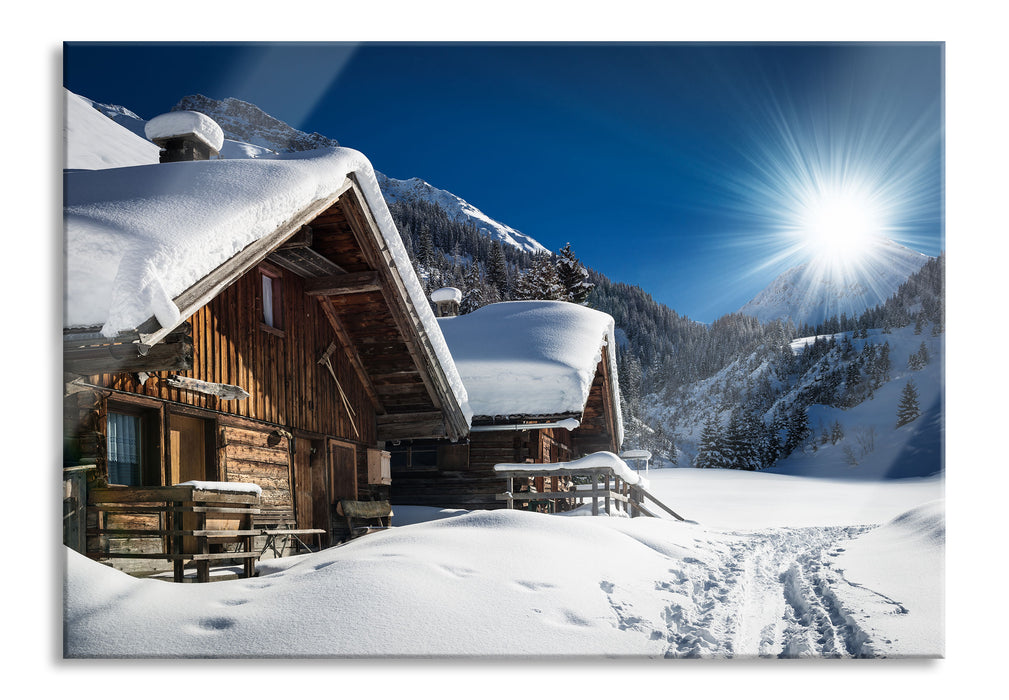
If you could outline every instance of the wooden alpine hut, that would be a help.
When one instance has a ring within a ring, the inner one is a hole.
[[[506,507],[498,495],[505,491],[505,479],[493,469],[501,463],[566,463],[599,451],[618,452],[623,436],[615,358],[614,321],[608,314],[576,304],[559,301],[514,301],[492,304],[460,317],[450,313],[437,318],[465,387],[473,414],[469,440],[453,443],[443,440],[402,440],[388,445],[392,457],[393,503],[470,509]],[[542,476],[532,486],[540,491],[561,489],[563,484],[545,484]],[[438,292],[432,296],[447,300],[453,295]]]
[[[325,546],[347,537],[340,501],[388,501],[391,477],[388,444],[414,440],[459,441],[467,436],[471,415],[464,386],[365,157],[353,150],[336,148],[265,159],[171,161],[133,167],[65,171],[65,299],[63,337],[65,473],[87,474],[88,492],[106,499],[105,511],[84,495],[66,510],[89,514],[71,527],[68,544],[127,569],[145,554],[165,552],[167,540],[195,527],[169,518],[179,484],[186,484],[189,506],[193,506],[193,489],[213,492],[219,513],[250,507],[259,512],[216,529],[199,520],[206,533],[228,526],[250,535],[279,524]],[[227,548],[202,540],[202,561],[226,558]]]

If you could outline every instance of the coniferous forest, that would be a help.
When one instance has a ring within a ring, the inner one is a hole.
[[[624,449],[649,449],[657,461],[686,466],[760,470],[817,441],[839,441],[843,436],[839,426],[827,426],[818,434],[808,425],[806,408],[814,403],[840,407],[858,406],[887,380],[894,362],[906,362],[910,368],[922,368],[929,360],[925,345],[911,358],[892,358],[887,342],[865,342],[857,353],[849,337],[865,338],[869,328],[889,330],[914,325],[916,333],[942,334],[944,323],[944,255],[929,261],[888,300],[855,318],[835,317],[815,326],[760,321],[750,316],[732,313],[707,324],[696,322],[659,303],[639,287],[613,281],[581,264],[571,244],[552,254],[535,255],[488,237],[471,224],[454,221],[435,203],[417,200],[391,202],[389,207],[426,292],[448,285],[462,290],[461,314],[498,301],[533,299],[565,300],[601,310],[614,317],[619,345],[617,362],[625,429]],[[706,405],[699,405],[695,389],[728,369],[743,379],[705,385]],[[841,333],[849,336],[817,338],[797,353],[789,345],[798,337],[827,336]],[[686,433],[693,433],[689,455],[681,451],[679,443]],[[686,429],[700,421],[703,429]]]

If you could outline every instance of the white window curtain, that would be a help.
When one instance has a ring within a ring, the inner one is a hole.
[[[109,483],[134,486],[141,485],[141,418],[134,416],[109,412],[107,426],[108,443],[107,454]]]
[[[275,327],[273,312],[273,279],[266,275],[261,275],[262,283],[264,323],[271,327]]]

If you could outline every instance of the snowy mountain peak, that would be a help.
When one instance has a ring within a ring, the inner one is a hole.
[[[862,263],[841,270],[814,260],[794,267],[783,273],[737,312],[755,317],[762,322],[774,320],[791,321],[797,325],[804,323],[815,325],[834,316],[856,317],[866,310],[880,304],[895,293],[901,284],[922,267],[930,258],[888,239],[880,239],[866,255]]]
[[[310,134],[296,129],[268,114],[253,104],[231,97],[220,100],[197,94],[183,97],[171,111],[189,110],[203,113],[218,123],[228,139],[264,147],[279,152],[293,152],[340,146],[337,141],[317,133]]]
[[[456,195],[444,190],[439,189],[416,177],[405,180],[397,180],[376,172],[376,176],[384,196],[390,202],[403,201],[407,202],[424,201],[437,205],[451,218],[458,222],[471,223],[484,235],[498,240],[502,243],[530,253],[540,253],[549,252],[547,248],[531,237],[488,216],[471,204]]]

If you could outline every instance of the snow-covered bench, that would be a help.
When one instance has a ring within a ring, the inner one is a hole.
[[[361,501],[341,499],[337,507],[337,513],[344,517],[352,539],[368,533],[389,528],[393,513],[389,501]],[[362,525],[355,525],[355,521],[365,523]]]

